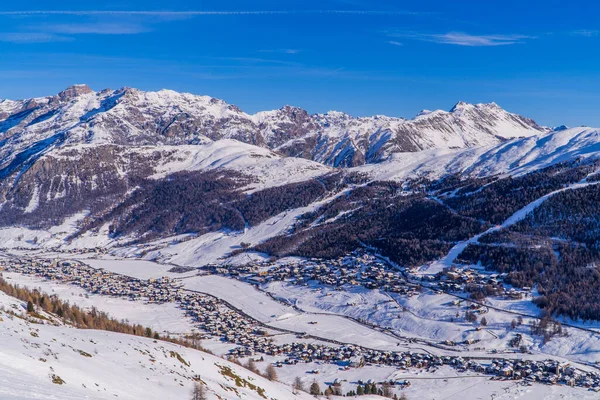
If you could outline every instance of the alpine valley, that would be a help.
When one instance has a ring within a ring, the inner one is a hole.
[[[0,346],[0,382],[18,379],[19,385],[0,393],[13,398],[139,398],[116,383],[140,381],[144,398],[168,398],[170,392],[182,398],[194,382],[207,386],[208,398],[308,398],[315,382],[324,394],[351,394],[368,389],[372,395],[430,398],[568,397],[593,398],[600,387],[600,130],[588,127],[545,127],[496,105],[458,103],[449,110],[422,111],[412,119],[385,116],[357,117],[336,111],[316,115],[292,106],[250,114],[222,100],[167,90],[146,92],[130,88],[97,91],[77,84],[53,96],[20,100],[0,100],[0,242],[3,285],[19,285],[0,296],[0,338],[15,343],[12,351]],[[81,305],[81,312],[99,312],[149,328],[151,335],[124,328],[107,333],[70,310],[51,306],[41,293]],[[47,387],[57,383],[56,377],[65,383],[59,396],[43,397]],[[24,364],[33,379],[44,381],[32,389],[23,382]],[[89,334],[72,327],[100,329]],[[13,350],[24,342],[23,352]]]

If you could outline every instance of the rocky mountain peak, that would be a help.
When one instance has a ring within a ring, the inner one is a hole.
[[[325,117],[338,118],[351,118],[351,116],[346,113],[341,111],[331,110],[324,114],[319,114]]]
[[[59,93],[58,96],[61,100],[66,100],[82,95],[92,93],[92,89],[88,85],[84,84],[78,84],[70,86],[64,90]]]
[[[428,115],[432,113],[433,112],[432,110],[424,109],[420,111],[419,111],[416,116],[418,117]]]
[[[280,110],[282,113],[288,116],[293,119],[297,119],[298,117],[305,118],[309,117],[309,115],[307,111],[299,107],[288,105],[284,105]]]
[[[489,110],[503,111],[507,112],[495,102],[485,103],[480,103],[476,104],[460,101],[454,105],[450,111],[452,113],[459,111],[470,109]]]
[[[463,101],[458,101],[451,109],[450,111],[451,113],[462,110],[469,107],[469,106],[473,106],[471,104]]]

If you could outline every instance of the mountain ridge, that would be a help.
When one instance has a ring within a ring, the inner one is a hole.
[[[283,155],[310,159],[334,167],[349,167],[379,162],[396,152],[411,152],[437,148],[463,148],[494,144],[518,136],[528,136],[549,131],[530,119],[505,111],[494,103],[484,104],[471,104],[459,102],[449,111],[435,110],[411,119],[379,115],[367,117],[355,117],[339,111],[311,114],[301,108],[287,105],[277,110],[265,111],[249,114],[222,100],[164,89],[156,92],[147,92],[127,87],[115,90],[92,91],[87,85],[74,85],[56,95],[22,100],[1,100],[0,105],[0,132],[5,138],[5,143],[15,142],[12,137],[18,132],[26,139],[33,141],[50,137],[50,133],[60,131],[67,134],[66,144],[81,143],[105,143],[134,145],[197,144],[228,138],[275,150]]]
[[[414,217],[404,211],[412,208],[423,218],[430,214],[438,218],[434,224],[454,220],[465,232],[448,232],[450,243],[478,231],[486,216],[474,222],[465,210],[462,216],[422,198],[423,190],[436,192],[438,186],[483,185],[563,163],[559,169],[583,170],[578,161],[597,156],[600,137],[594,129],[573,128],[551,131],[524,117],[508,113],[495,103],[479,104],[458,103],[449,111],[438,110],[423,112],[412,120],[384,116],[356,117],[337,111],[312,115],[300,108],[288,106],[251,115],[219,99],[171,91],[145,92],[130,88],[95,92],[85,85],[76,85],[50,97],[0,102],[0,168],[0,243],[9,247],[111,248],[128,255],[153,254],[148,246],[139,252],[137,246],[176,237],[168,247],[194,265],[205,252],[215,253],[209,262],[243,248],[299,231],[298,240],[306,241],[305,247],[295,247],[306,254],[315,254],[312,232],[332,236],[329,227],[350,232],[352,218],[367,225],[358,232],[365,240],[348,237],[347,250],[354,250],[356,243],[369,243],[393,254],[398,244],[414,246],[417,239],[429,253],[406,260],[428,260],[444,251],[448,243],[431,233],[416,238],[400,228]],[[372,229],[370,207],[399,243],[377,242],[382,229]],[[323,218],[308,223],[304,214],[321,214]],[[388,209],[389,202],[397,202],[395,210]],[[393,218],[400,218],[398,224],[386,224]],[[399,193],[407,197],[404,202],[395,198]],[[540,175],[552,177],[552,169]],[[412,221],[417,227],[424,221]],[[278,242],[268,244],[274,249]]]

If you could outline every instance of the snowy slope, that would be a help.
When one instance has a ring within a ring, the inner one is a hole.
[[[178,265],[192,266],[220,262],[234,250],[241,248],[241,243],[250,243],[255,245],[286,232],[295,224],[297,218],[302,214],[313,211],[317,208],[333,200],[337,195],[313,203],[308,206],[286,211],[264,221],[241,232],[218,231],[205,234],[180,243],[163,241],[156,243],[150,243],[140,248],[136,246],[115,250],[119,255],[127,257],[143,257],[148,260],[172,263]],[[10,233],[0,228],[0,247],[9,242]],[[93,243],[98,238],[92,238]]]
[[[39,399],[120,399],[161,399],[188,398],[194,378],[198,377],[208,386],[210,399],[291,399],[306,399],[313,398],[304,393],[294,395],[291,388],[276,382],[271,382],[240,367],[212,355],[163,342],[128,335],[92,330],[80,330],[66,326],[56,326],[33,323],[21,318],[25,315],[23,303],[0,292],[0,340],[0,398],[20,400]],[[228,369],[248,384],[236,385],[235,379],[224,375]],[[60,377],[65,383],[60,384],[53,383],[52,376]],[[264,397],[259,394],[257,387],[264,389]],[[17,316],[10,316],[7,311],[15,312]]]
[[[480,177],[501,174],[523,174],[559,162],[585,157],[597,157],[600,150],[600,131],[592,128],[570,128],[524,138],[516,138],[497,145],[465,149],[439,149],[393,154],[387,161],[349,169],[356,172],[367,173],[372,179],[401,181],[421,177],[437,179],[449,173]],[[136,158],[138,167],[143,160],[149,160],[152,170],[149,176],[156,179],[162,178],[173,172],[208,170],[219,168],[237,171],[253,176],[255,180],[244,189],[248,192],[287,183],[302,181],[334,170],[309,160],[281,156],[273,151],[230,139],[223,139],[200,145],[118,147],[119,162],[106,164],[118,170],[110,176],[121,174],[127,177],[129,160]],[[162,241],[141,247],[134,246],[118,250],[119,254],[125,256],[139,256],[186,265],[213,262],[239,248],[242,242],[256,244],[284,233],[292,227],[299,215],[311,211],[334,198],[334,196],[306,207],[286,211],[241,232],[218,231],[205,234],[187,241]],[[71,248],[88,248],[119,245],[108,237],[108,227],[84,235],[67,245],[63,239],[76,230],[75,224],[87,215],[84,210],[63,223],[63,227],[54,227],[51,232],[40,230],[30,230],[19,227],[0,228],[0,247],[50,247],[62,245]],[[92,144],[68,146],[41,157],[41,161],[53,159],[68,161],[74,147],[80,153],[99,148]],[[22,208],[35,209],[37,186],[33,185],[24,199]],[[40,175],[40,171],[32,170],[30,175],[33,183]],[[81,179],[69,178],[73,185],[82,185]],[[59,197],[62,187],[58,187],[51,195]],[[56,181],[63,178],[54,177],[47,180]],[[89,167],[98,170],[98,163]],[[81,172],[81,161],[77,165]],[[45,183],[38,183],[40,189]],[[45,193],[40,200],[45,201]]]
[[[528,173],[553,164],[587,158],[596,158],[600,156],[600,130],[586,127],[563,129],[525,138],[513,139],[498,145],[456,150],[430,150],[412,153],[396,153],[384,162],[374,165],[367,165],[354,168],[355,171],[367,173],[374,179],[383,180],[401,180],[420,177],[437,179],[447,174],[460,174],[464,176],[481,177],[503,174],[518,175]]]
[[[203,145],[167,146],[161,146],[161,149],[174,151],[173,157],[165,163],[155,167],[156,173],[151,177],[156,179],[162,178],[171,173],[183,171],[206,171],[219,168],[237,171],[251,176],[258,181],[251,185],[254,190],[302,181],[331,172],[333,169],[321,164],[305,159],[284,157],[270,150],[229,139],[224,139]],[[149,151],[154,151],[152,147]]]

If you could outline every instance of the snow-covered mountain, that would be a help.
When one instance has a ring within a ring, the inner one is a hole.
[[[382,116],[357,118],[339,112],[311,115],[303,109],[287,106],[278,110],[247,114],[235,106],[214,98],[170,91],[146,92],[130,88],[95,92],[85,85],[75,85],[54,96],[15,101],[5,100],[0,102],[0,133],[3,137],[0,150],[0,163],[5,166],[18,158],[42,151],[52,145],[80,144],[161,145],[201,144],[213,140],[232,139],[278,151],[284,155],[310,159],[331,166],[354,166],[381,161],[394,152],[411,152],[434,148],[462,148],[494,144],[513,137],[528,136],[547,131],[531,120],[508,112],[493,103],[472,105],[460,102],[449,111],[422,112],[412,120]]]
[[[560,127],[550,132],[523,138],[516,138],[499,144],[465,149],[436,149],[419,152],[394,154],[382,163],[357,167],[352,170],[369,174],[372,179],[402,181],[407,179],[424,178],[435,180],[447,175],[459,175],[463,177],[486,177],[505,174],[520,175],[535,171],[559,163],[600,157],[600,129],[585,127],[570,128]]]
[[[280,383],[270,381],[237,365],[215,356],[169,343],[125,334],[93,330],[80,330],[61,323],[51,315],[45,315],[46,321],[26,314],[26,304],[1,292],[0,294],[0,398],[18,400],[43,399],[124,399],[139,400],[189,398],[194,382],[198,379],[206,384],[208,399],[304,399],[315,398],[303,392],[293,394],[292,388]]]
[[[458,104],[449,111],[421,111],[413,120],[382,116],[356,117],[336,111],[314,115],[295,107],[249,114],[219,99],[169,91],[145,92],[129,88],[96,92],[84,85],[75,85],[54,96],[14,101],[0,100],[0,248],[22,252],[51,251],[52,257],[67,253],[94,252],[94,257],[139,258],[181,267],[196,267],[214,263],[226,266],[250,260],[270,261],[285,258],[341,258],[365,248],[409,270],[439,270],[457,263],[490,262],[485,267],[502,273],[507,260],[531,275],[531,281],[520,280],[519,270],[509,276],[512,287],[558,288],[556,294],[546,291],[550,311],[574,297],[572,287],[590,301],[567,310],[569,316],[598,319],[596,287],[580,271],[579,265],[597,265],[598,221],[597,205],[600,169],[600,130],[591,128],[543,128],[531,120],[506,111],[495,104]],[[198,375],[208,387],[211,399],[303,399],[307,394],[294,395],[288,386],[274,383],[214,356],[160,341],[93,330],[82,331],[63,324],[33,323],[21,302],[0,293],[0,398],[29,399],[185,398]],[[531,255],[539,246],[541,256],[556,254],[547,264],[564,267],[565,275],[546,269],[541,283],[521,254]],[[563,242],[583,243],[575,259]],[[502,241],[486,247],[486,240]]]
[[[381,116],[356,118],[340,112],[312,115],[302,109],[286,106],[279,110],[247,114],[236,107],[214,98],[170,91],[146,92],[130,88],[95,92],[85,85],[74,85],[56,95],[16,101],[4,100],[0,102],[0,220],[3,225],[22,224],[39,227],[58,225],[67,217],[83,212],[93,218],[105,213],[122,202],[147,179],[159,180],[176,172],[205,172],[218,169],[236,175],[235,180],[248,193],[268,188],[304,181],[331,173],[334,167],[350,167],[383,162],[396,154],[420,154],[427,149],[461,149],[502,143],[511,138],[536,135],[547,130],[531,120],[505,111],[493,103],[474,105],[459,102],[451,111],[422,112],[413,120]]]
[[[429,149],[442,149],[465,148],[497,144],[509,138],[531,136],[548,130],[539,126],[532,120],[507,112],[494,103],[486,104],[468,104],[460,101],[448,112],[440,110],[422,112],[416,117],[410,120],[381,116],[355,118],[343,113],[333,112],[314,116],[324,133],[318,138],[327,144],[324,148],[320,147],[314,159],[327,164],[349,166],[374,163],[385,159],[391,154],[402,152],[416,152]],[[327,150],[333,145],[334,151]]]
[[[54,96],[15,101],[0,101],[0,227],[0,243],[12,247],[48,246],[83,247],[127,247],[122,254],[151,254],[128,246],[176,237],[168,256],[173,259],[185,254],[185,263],[215,259],[249,244],[257,244],[292,230],[299,216],[326,207],[346,193],[371,181],[413,181],[423,178],[433,181],[449,175],[459,179],[524,174],[552,164],[600,155],[598,130],[560,127],[551,131],[526,118],[507,112],[494,103],[474,105],[460,102],[449,111],[423,111],[412,120],[383,116],[356,118],[340,112],[311,115],[304,110],[290,106],[251,115],[218,99],[170,91],[146,92],[128,88],[95,92],[85,85],[75,85]],[[198,236],[189,242],[180,241],[180,235]]]
[[[14,101],[0,100],[0,249],[12,249],[16,254],[42,252],[57,256],[82,252],[93,259],[141,258],[181,270],[214,264],[228,267],[253,260],[276,264],[286,260],[333,259],[361,255],[360,248],[375,253],[421,279],[425,270],[434,274],[448,267],[479,265],[507,276],[503,282],[513,288],[533,288],[537,306],[571,319],[600,320],[597,276],[599,231],[600,130],[591,128],[543,128],[531,120],[506,111],[495,104],[457,104],[449,111],[421,111],[413,120],[382,116],[356,117],[336,111],[314,115],[295,107],[249,114],[218,99],[170,91],[146,92],[128,88],[95,92],[85,85],[75,85],[54,96]],[[306,394],[292,395],[290,387],[271,382],[214,356],[163,342],[101,331],[81,331],[63,324],[33,323],[21,302],[0,293],[0,398],[28,398],[187,398],[192,382],[200,376],[213,398],[275,399],[306,398]],[[503,323],[489,315],[493,330]],[[289,314],[267,312],[273,319]],[[471,296],[484,293],[473,285]],[[362,308],[344,300],[345,307]],[[455,309],[447,315],[454,324]],[[383,280],[377,271],[373,281]],[[555,351],[566,355],[566,347]]]

